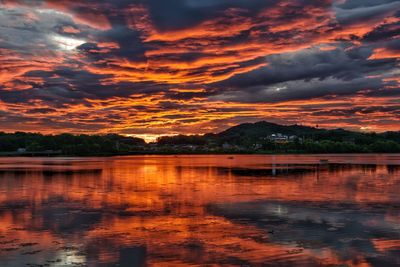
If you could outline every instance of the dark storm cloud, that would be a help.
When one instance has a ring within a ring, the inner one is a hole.
[[[27,112],[34,114],[46,114],[52,112],[54,112],[58,111],[56,109],[48,108],[35,108],[30,110]]]
[[[391,113],[394,115],[400,115],[400,105],[395,105],[397,106],[383,107],[354,107],[338,109],[319,111],[314,112],[314,115],[318,115],[339,116],[351,116],[357,114],[362,114],[364,115],[373,114],[377,112],[386,113]]]
[[[385,47],[390,48],[388,49],[400,51],[400,39],[395,39],[397,40],[392,40],[385,43]]]
[[[394,2],[398,2],[398,0],[345,0],[344,2],[338,5],[340,7],[344,9],[352,9],[366,7],[371,7],[378,6],[386,4],[389,4]]]
[[[400,2],[395,0],[382,0],[384,1],[376,0],[356,1],[350,0],[352,1],[347,1],[343,4],[336,7],[336,16],[338,20],[341,24],[348,24],[357,22],[361,22],[367,20],[371,20],[379,18],[385,18],[389,14],[394,14],[400,7]]]
[[[365,35],[364,38],[365,41],[373,41],[371,42],[378,41],[382,41],[389,40],[392,38],[394,38],[399,35],[400,29],[400,22],[394,22],[392,23],[387,23],[380,25],[370,32]]]
[[[364,90],[377,90],[383,86],[381,79],[363,78],[358,78],[347,81],[333,78],[328,78],[323,80],[315,79],[304,81],[306,80],[299,80],[295,81],[278,83],[271,86],[254,86],[246,88],[246,90],[234,90],[227,93],[214,96],[215,99],[229,101],[252,102],[264,102],[262,103],[310,99],[322,97],[330,95],[353,95],[358,92]]]
[[[375,90],[383,87],[383,82],[378,79],[367,78],[366,75],[375,75],[390,71],[398,66],[394,59],[371,60],[367,59],[372,55],[372,49],[368,47],[351,48],[338,46],[334,50],[328,51],[322,51],[317,48],[304,50],[299,52],[269,56],[266,59],[268,66],[255,70],[251,72],[238,75],[230,79],[212,86],[228,88],[226,93],[219,94],[218,98],[240,101],[261,102],[272,102],[296,99],[308,99],[333,94],[348,94],[350,95],[367,88]]]
[[[139,32],[131,29],[123,24],[113,25],[113,28],[107,31],[103,32],[98,35],[99,39],[103,41],[111,41],[119,43],[119,49],[114,50],[114,52],[108,56],[113,56],[132,59],[133,60],[145,60],[144,54],[146,50],[146,46],[141,41]]]
[[[165,86],[161,86],[157,84],[147,83],[134,83],[136,84],[122,82],[117,84],[107,85],[102,84],[102,80],[112,77],[109,75],[94,74],[83,70],[76,70],[66,67],[50,71],[33,71],[26,73],[24,77],[31,78],[42,78],[38,84],[32,83],[32,89],[17,91],[5,91],[1,92],[3,101],[14,103],[22,103],[30,100],[37,99],[50,102],[55,106],[59,106],[68,103],[74,103],[82,101],[85,103],[85,99],[106,99],[116,97],[128,97],[134,94],[138,94],[145,93],[152,94],[165,91]]]
[[[196,25],[205,20],[213,18],[221,14],[221,13],[229,8],[241,8],[254,14],[263,8],[273,5],[279,1],[273,0],[212,0],[214,1],[207,0],[203,1],[191,0],[172,0],[168,1],[148,0],[146,2],[150,9],[151,17],[159,30],[174,30],[184,28],[189,28]]]

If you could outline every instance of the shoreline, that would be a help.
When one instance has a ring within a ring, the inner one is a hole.
[[[313,156],[319,155],[323,156],[336,155],[394,155],[400,155],[400,153],[396,152],[392,153],[385,152],[381,153],[371,152],[356,152],[346,153],[334,152],[322,153],[292,152],[288,153],[270,152],[272,153],[246,152],[241,153],[235,152],[207,153],[192,153],[188,152],[180,153],[172,153],[168,152],[164,153],[156,152],[158,153],[119,153],[107,154],[103,153],[99,154],[81,155],[69,155],[65,154],[53,155],[33,155],[29,153],[25,154],[16,154],[12,153],[8,154],[0,154],[0,158],[16,158],[20,157],[35,158],[66,158],[79,157],[83,158],[98,157],[108,158],[112,157],[131,156],[220,156],[227,155],[225,156],[244,155],[253,155],[257,156],[270,155],[315,155]]]

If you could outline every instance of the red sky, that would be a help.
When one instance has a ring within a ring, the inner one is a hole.
[[[263,120],[286,124],[299,123],[324,127],[341,127],[350,129],[374,131],[400,130],[400,74],[399,67],[400,45],[400,1],[388,0],[321,0],[317,1],[297,0],[169,0],[132,0],[77,1],[67,0],[0,0],[0,131],[39,131],[45,133],[116,133],[136,135],[148,139],[163,134],[216,132],[239,123]]]

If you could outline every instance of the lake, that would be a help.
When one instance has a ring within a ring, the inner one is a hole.
[[[400,155],[369,155],[252,155],[136,156],[101,158],[0,158],[0,266],[241,266],[400,266]]]

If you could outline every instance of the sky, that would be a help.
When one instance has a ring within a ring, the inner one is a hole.
[[[361,131],[379,131],[400,130],[400,0],[394,0],[114,0],[0,0],[0,131],[29,131],[47,133],[116,133],[141,137],[150,140],[160,135],[175,134],[197,134],[220,131],[237,124],[264,120],[282,124],[299,124],[331,128],[343,128]]]

